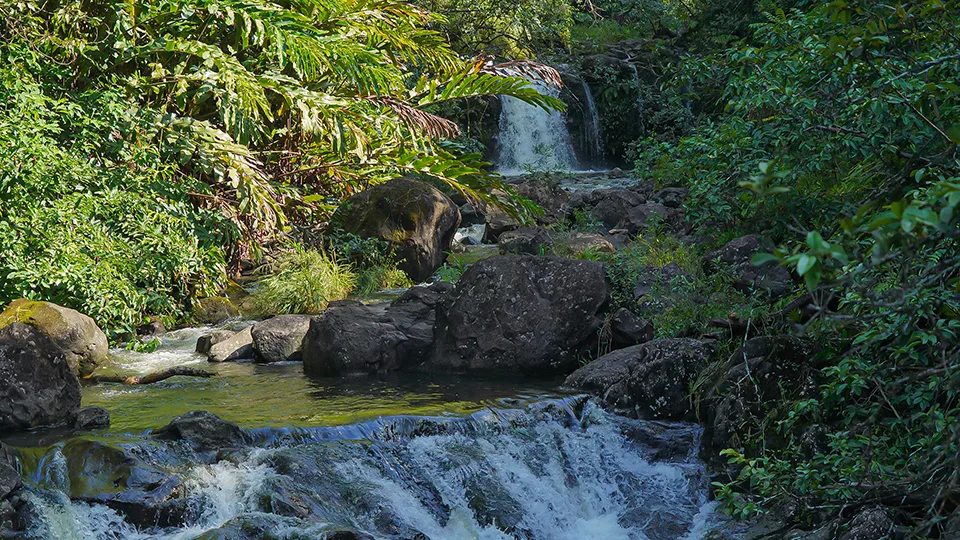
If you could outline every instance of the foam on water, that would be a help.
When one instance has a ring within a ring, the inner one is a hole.
[[[501,96],[502,107],[499,123],[497,171],[508,176],[523,174],[529,170],[540,171],[573,171],[580,169],[566,125],[563,113],[556,111],[548,112],[541,108],[510,96]],[[559,96],[559,88],[536,82],[531,83],[540,93],[554,97]]]

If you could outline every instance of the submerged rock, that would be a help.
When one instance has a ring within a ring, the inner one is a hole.
[[[34,427],[64,425],[79,407],[81,397],[80,384],[62,349],[46,335],[35,327],[15,322],[0,329],[0,432],[30,429]]]
[[[432,186],[417,180],[400,178],[375,186],[350,198],[339,207],[332,221],[332,225],[365,238],[377,238],[390,243],[396,247],[397,255],[401,260],[398,266],[415,282],[426,280],[442,265],[461,220],[458,207],[451,199]]]
[[[520,256],[498,256],[481,261],[470,267],[438,311],[436,330],[437,340],[427,368],[448,371],[488,371],[501,373],[550,374],[566,373],[575,366],[580,353],[594,339],[603,323],[603,313],[608,303],[610,290],[603,264],[550,257]]]
[[[243,432],[238,425],[224,420],[210,412],[201,410],[197,410],[186,413],[175,418],[167,425],[153,431],[153,436],[161,439],[186,441],[196,452],[206,452],[229,448],[236,448],[242,446],[247,442]]]
[[[446,283],[438,283],[428,287],[413,287],[390,304],[363,305],[358,302],[338,302],[333,304],[322,314],[311,320],[309,330],[303,342],[304,373],[314,376],[331,376],[378,373],[411,368],[425,361],[434,342],[434,326],[436,318],[436,308],[442,298],[452,287]]]
[[[616,410],[644,419],[682,419],[690,412],[689,391],[690,384],[709,360],[714,348],[708,342],[692,339],[660,339],[609,353],[580,368],[566,379],[565,386],[597,394],[608,405]]]
[[[62,350],[67,362],[80,378],[92,373],[96,368],[108,359],[108,344],[106,336],[91,318],[74,310],[51,303],[20,299],[11,303],[0,316],[0,329],[14,323],[22,323],[32,326],[51,340]]]
[[[266,363],[285,361],[296,361],[301,359],[302,343],[310,325],[310,315],[279,315],[253,325],[251,330],[252,344],[255,360]]]
[[[110,413],[106,409],[96,406],[88,406],[79,409],[73,414],[70,420],[70,425],[75,429],[84,430],[97,429],[109,427],[110,423]]]
[[[240,331],[234,333],[230,336],[211,346],[208,355],[209,362],[219,362],[232,361],[244,359],[250,359],[254,357],[254,353],[252,331],[252,327],[248,327]]]
[[[726,269],[732,272],[736,279],[734,286],[743,291],[748,292],[760,290],[765,291],[775,297],[779,297],[789,293],[793,286],[792,276],[788,270],[771,261],[756,266],[750,261],[753,255],[759,253],[771,253],[775,247],[768,240],[756,235],[749,235],[735,239],[718,249],[706,255],[703,260],[704,266],[708,271],[715,271],[721,269]]]
[[[103,504],[119,512],[126,521],[140,528],[177,526],[183,523],[187,509],[185,491],[180,478],[150,466],[118,449],[103,443],[81,439],[72,439],[62,446],[61,451],[65,459],[69,480],[69,497],[89,503]]]

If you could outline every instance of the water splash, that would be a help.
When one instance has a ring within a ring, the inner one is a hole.
[[[546,111],[539,107],[510,96],[501,96],[502,109],[499,124],[497,171],[505,175],[518,175],[531,171],[573,171],[580,169],[563,115],[560,111]],[[530,84],[542,94],[558,97],[560,89],[537,81]]]

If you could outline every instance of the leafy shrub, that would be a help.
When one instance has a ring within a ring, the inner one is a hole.
[[[276,265],[275,272],[258,282],[259,287],[254,293],[254,306],[259,312],[272,314],[289,313],[318,313],[324,310],[330,302],[345,299],[357,286],[357,277],[350,265],[341,264],[333,257],[322,251],[305,249],[296,245],[293,250],[281,256]]]

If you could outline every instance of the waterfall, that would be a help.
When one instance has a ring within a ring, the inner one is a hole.
[[[540,171],[572,171],[580,168],[575,155],[563,114],[558,111],[548,112],[539,107],[510,96],[501,96],[502,110],[499,122],[499,127],[497,171],[505,175],[519,175],[531,170]],[[532,85],[541,93],[555,97],[559,97],[559,88],[533,81]]]
[[[603,156],[602,146],[600,136],[600,121],[598,111],[593,98],[591,90],[588,84],[584,80],[583,85],[587,110],[584,115],[587,149],[590,157],[594,162],[598,162],[602,160]]]
[[[165,466],[180,476],[190,509],[183,526],[138,530],[125,522],[118,512],[98,504],[70,500],[57,485],[28,486],[31,504],[38,510],[27,535],[37,538],[173,538],[178,539],[236,537],[240,530],[258,531],[261,536],[314,539],[339,528],[352,528],[380,538],[543,540],[586,539],[619,540],[701,539],[720,518],[708,496],[709,475],[696,457],[701,429],[693,425],[631,420],[610,414],[594,401],[581,396],[548,400],[515,409],[488,409],[464,418],[398,416],[338,427],[249,430],[254,447],[227,454],[227,458],[214,464],[169,461],[179,447],[156,448],[157,441],[131,450],[139,456],[165,456]]]

